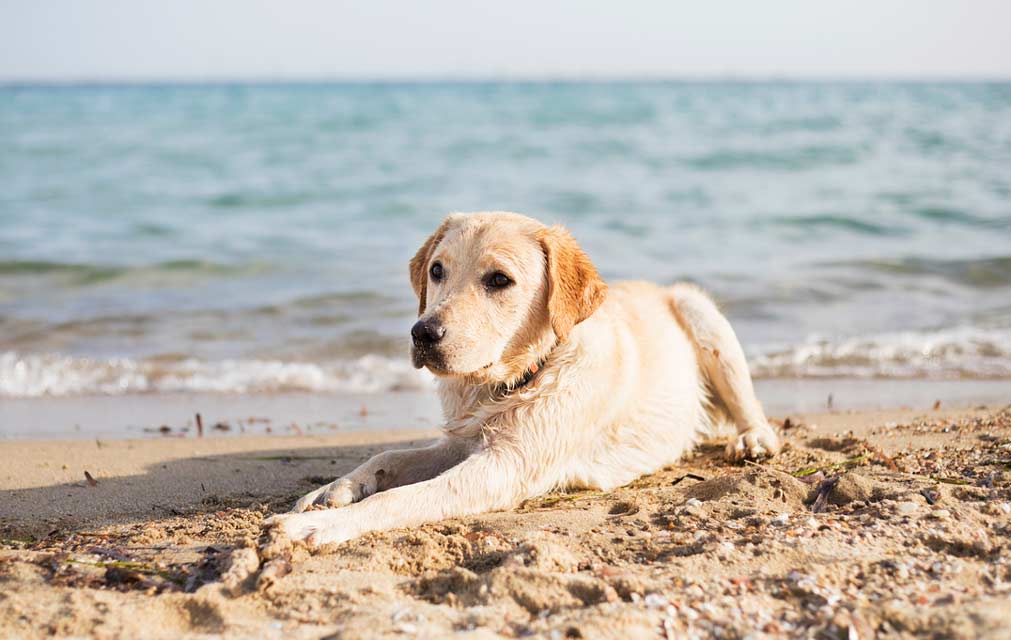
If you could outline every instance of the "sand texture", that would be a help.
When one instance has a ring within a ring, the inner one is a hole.
[[[263,516],[287,509],[298,496],[383,449],[420,437],[393,433],[317,436],[6,443],[0,444],[0,630],[3,636],[186,637],[351,638],[418,637],[658,638],[771,636],[842,638],[896,636],[1007,638],[1011,622],[1011,408],[793,416],[784,427],[786,446],[781,456],[761,464],[732,465],[723,461],[718,440],[703,446],[693,459],[614,491],[557,493],[529,501],[516,510],[380,533],[314,552],[260,532]]]

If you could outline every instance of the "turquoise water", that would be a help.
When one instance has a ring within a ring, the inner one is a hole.
[[[712,290],[738,328],[757,376],[1011,377],[1011,84],[904,84],[854,83],[523,83],[0,87],[0,396],[181,390],[381,390],[426,384],[406,361],[406,337],[416,305],[406,277],[406,261],[447,211],[511,209],[570,226],[607,279],[694,280]]]

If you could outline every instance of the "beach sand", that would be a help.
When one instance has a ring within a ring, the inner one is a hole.
[[[1011,408],[991,407],[850,412],[789,416],[782,455],[761,464],[732,465],[722,460],[720,440],[703,445],[694,458],[611,492],[558,493],[531,500],[515,510],[366,535],[342,545],[312,551],[261,535],[261,518],[287,509],[300,494],[349,470],[380,450],[430,439],[434,430],[230,437],[206,437],[0,442],[0,630],[5,637],[82,636],[109,637],[274,637],[278,638],[465,637],[606,638],[777,635],[864,638],[883,632],[941,637],[1006,637],[1011,613]]]

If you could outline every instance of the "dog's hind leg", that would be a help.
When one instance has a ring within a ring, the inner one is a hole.
[[[701,371],[716,405],[727,413],[736,426],[738,436],[727,446],[727,456],[734,460],[775,454],[779,448],[779,439],[767,420],[762,407],[755,394],[748,366],[741,346],[730,324],[707,295],[695,286],[688,284],[678,284],[669,288],[672,310],[682,328],[694,343]]]

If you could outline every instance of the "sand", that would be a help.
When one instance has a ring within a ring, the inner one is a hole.
[[[694,458],[608,493],[586,491],[546,495],[510,511],[379,533],[313,552],[260,534],[262,518],[382,449],[431,438],[433,431],[336,433],[326,435],[225,437],[14,442],[0,443],[0,634],[5,637],[80,636],[109,637],[449,637],[638,638],[777,636],[848,638],[876,635],[1007,638],[1011,609],[1011,408],[933,409],[789,416],[782,455],[761,464],[732,465],[722,460],[719,441],[704,445]]]

